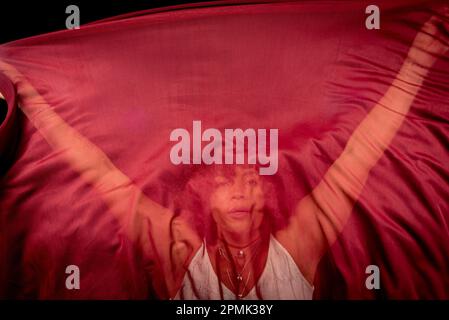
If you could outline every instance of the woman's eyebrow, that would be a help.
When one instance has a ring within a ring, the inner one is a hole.
[[[247,172],[246,172],[242,174],[244,178],[245,177],[249,177],[247,176],[253,177],[255,176],[256,177],[260,176],[255,172],[253,171],[249,171]]]

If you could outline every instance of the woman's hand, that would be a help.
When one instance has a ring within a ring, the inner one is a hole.
[[[413,43],[408,53],[407,62],[417,65],[424,68],[430,68],[436,62],[438,58],[445,55],[449,49],[449,6],[445,6],[441,12],[441,15],[431,17],[423,26],[415,38]]]

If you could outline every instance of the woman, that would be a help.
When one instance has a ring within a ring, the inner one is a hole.
[[[105,154],[62,120],[27,81],[12,67],[0,62],[0,66],[17,85],[23,111],[53,148],[60,153],[77,172],[100,193],[120,222],[124,231],[132,240],[137,241],[145,254],[151,259],[153,286],[160,298],[215,299],[251,298],[272,299],[312,299],[313,283],[318,263],[330,245],[334,243],[346,223],[371,170],[388,146],[399,129],[427,74],[439,56],[443,56],[448,50],[447,40],[437,26],[448,23],[437,17],[432,17],[418,33],[398,74],[386,93],[354,131],[342,153],[328,170],[319,184],[297,204],[286,225],[279,229],[271,228],[267,206],[269,184],[258,175],[256,168],[249,166],[224,166],[210,169],[201,179],[208,181],[214,187],[203,190],[207,195],[202,198],[204,210],[203,214],[210,214],[212,235],[203,239],[191,225],[185,215],[161,206],[148,198],[131,180],[115,167]],[[445,21],[449,16],[447,8],[444,12]]]

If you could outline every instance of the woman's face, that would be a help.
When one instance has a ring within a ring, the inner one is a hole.
[[[210,197],[210,206],[213,217],[217,225],[219,232],[234,233],[242,234],[257,230],[260,226],[263,219],[264,197],[264,193],[261,179],[255,168],[236,166],[233,175],[218,174],[214,176],[214,189]]]

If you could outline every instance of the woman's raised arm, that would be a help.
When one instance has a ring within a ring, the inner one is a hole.
[[[64,121],[26,79],[13,67],[13,66],[0,62],[0,68],[13,82],[17,88],[20,108],[56,153],[58,153],[83,180],[94,188],[105,202],[119,222],[125,234],[133,241],[139,243],[144,253],[152,260],[154,274],[152,275],[156,291],[163,297],[170,297],[175,295],[184,274],[184,265],[201,242],[197,235],[182,218],[171,210],[162,206],[145,196],[140,189],[121,171],[114,165],[104,152]]]
[[[357,127],[348,141],[342,153],[328,170],[321,181],[310,194],[300,201],[296,208],[289,225],[286,230],[280,232],[280,236],[287,244],[288,248],[301,270],[309,281],[313,282],[316,268],[322,256],[330,245],[335,241],[345,225],[362,190],[371,170],[386,150],[399,129],[423,83],[429,71],[437,59],[445,54],[448,49],[448,40],[439,28],[448,26],[447,20],[449,16],[447,9],[444,17],[433,17],[425,24],[417,35],[399,72],[385,94]]]

